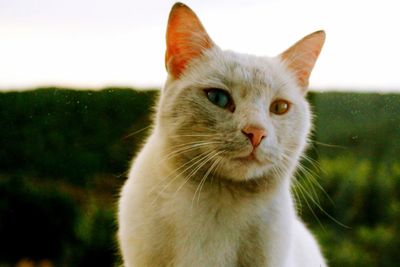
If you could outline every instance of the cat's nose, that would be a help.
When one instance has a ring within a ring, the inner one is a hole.
[[[265,138],[267,134],[265,129],[258,127],[248,125],[242,129],[242,133],[248,137],[252,144],[255,149],[261,142],[263,138]]]

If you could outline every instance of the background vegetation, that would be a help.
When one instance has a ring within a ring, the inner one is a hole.
[[[137,91],[126,89],[108,89],[101,91],[77,91],[49,88],[25,92],[0,93],[0,266],[13,266],[23,259],[30,259],[37,262],[44,260],[55,266],[117,266],[119,261],[115,241],[115,206],[119,190],[132,157],[146,134],[151,108],[157,95],[155,91]],[[370,266],[395,267],[400,261],[400,238],[400,158],[400,94],[310,93],[309,98],[316,115],[313,142],[297,178],[294,194],[299,201],[298,209],[304,219],[318,236],[331,267]]]

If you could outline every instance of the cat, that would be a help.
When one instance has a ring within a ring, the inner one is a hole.
[[[310,34],[276,57],[259,57],[222,50],[212,41],[195,13],[183,3],[175,3],[169,15],[166,40],[167,44],[165,60],[168,77],[160,96],[151,133],[140,152],[133,161],[128,178],[121,191],[118,216],[119,225],[118,236],[124,267],[325,267],[326,263],[315,239],[296,214],[290,189],[291,177],[306,146],[311,125],[311,113],[305,98],[309,77],[325,40],[325,33],[320,31]]]

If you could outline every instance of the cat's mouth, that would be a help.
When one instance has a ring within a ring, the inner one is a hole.
[[[259,164],[263,164],[255,154],[254,151],[249,154],[249,155],[242,157],[237,157],[233,159],[236,161],[245,164],[249,164],[254,163]]]
[[[263,166],[267,165],[272,164],[274,163],[273,159],[265,155],[261,152],[257,150],[252,150],[250,153],[242,155],[232,158],[232,161],[238,163],[245,165],[254,165]]]

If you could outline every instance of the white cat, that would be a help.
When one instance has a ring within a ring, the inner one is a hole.
[[[306,144],[311,122],[309,107],[304,97],[308,83],[308,79],[326,37],[322,30],[307,36],[277,57],[258,57],[221,50],[210,38],[192,9],[178,2],[172,8],[168,23],[167,38],[166,66],[169,76],[161,94],[152,132],[144,146],[133,162],[128,179],[122,190],[119,206],[119,241],[125,267],[260,267],[324,267],[326,263],[314,238],[296,215],[290,188],[292,175]]]

